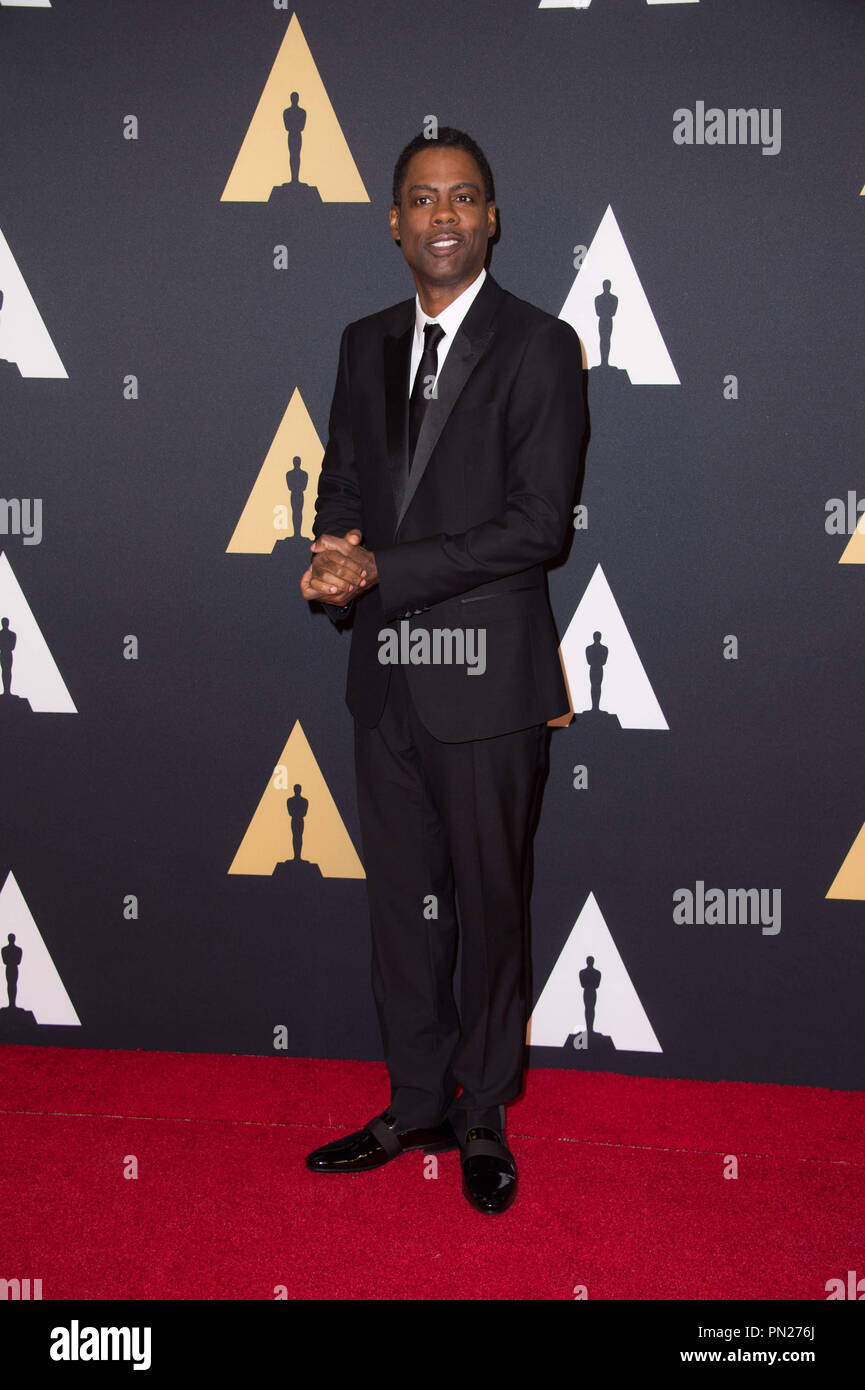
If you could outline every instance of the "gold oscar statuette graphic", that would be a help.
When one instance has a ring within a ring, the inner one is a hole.
[[[267,202],[278,196],[283,207],[293,205],[299,209],[318,202],[369,203],[369,198],[297,18],[293,13],[220,200],[224,202]]]
[[[865,825],[864,823],[826,895],[827,899],[854,900],[865,900]]]
[[[839,564],[865,564],[865,515],[863,515],[852,534],[848,543],[839,560]]]
[[[278,541],[290,540],[307,542],[303,552],[304,563],[297,572],[306,567],[308,547],[313,538],[312,530],[319,477],[324,449],[299,390],[295,388],[228,545],[226,553],[271,554]]]
[[[232,875],[275,876],[295,884],[325,878],[364,879],[363,867],[300,724],[296,721],[228,871]]]

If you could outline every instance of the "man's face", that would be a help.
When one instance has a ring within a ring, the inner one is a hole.
[[[408,163],[401,191],[402,205],[390,208],[390,232],[399,243],[419,288],[452,289],[457,293],[473,281],[483,267],[489,238],[496,232],[496,210],[494,204],[485,202],[481,170],[473,157],[461,148],[441,147],[431,140],[430,148],[417,152]]]

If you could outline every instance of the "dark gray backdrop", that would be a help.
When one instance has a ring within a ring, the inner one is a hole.
[[[860,649],[865,572],[837,564],[845,540],[825,534],[825,504],[862,480],[861,324],[865,235],[864,8],[854,0],[705,0],[689,6],[594,0],[589,10],[538,11],[533,0],[442,0],[437,4],[316,0],[296,13],[372,202],[322,205],[296,220],[270,206],[219,201],[289,18],[266,0],[55,0],[52,10],[0,8],[1,224],[70,378],[2,383],[2,496],[44,499],[43,544],[0,537],[80,713],[37,717],[24,732],[2,732],[0,882],[12,869],[84,1025],[39,1033],[69,1045],[271,1053],[274,1026],[287,1025],[290,1055],[379,1057],[369,978],[365,883],[329,879],[307,895],[226,872],[293,721],[299,718],[357,847],[350,716],[342,703],[348,639],[300,600],[293,560],[224,553],[291,391],[297,384],[323,438],[344,323],[414,292],[386,225],[394,157],[429,112],[474,134],[494,167],[503,233],[491,266],[503,286],[557,314],[573,281],[572,247],[589,243],[611,202],[683,385],[588,391],[593,426],[583,495],[591,521],[550,583],[561,635],[600,560],[670,725],[670,733],[628,732],[605,742],[557,730],[536,852],[533,945],[537,997],[589,892],[594,892],[664,1053],[618,1053],[618,1072],[862,1087],[863,904],[824,898],[865,817]],[[675,146],[672,112],[696,103],[782,108],[782,151]],[[708,885],[781,887],[783,930],[675,926],[671,894],[701,878]],[[588,1066],[578,1053],[537,1049],[534,1062]],[[574,763],[589,764],[590,791],[570,788]],[[287,242],[292,270],[273,270],[272,247]],[[122,376],[139,375],[140,400],[122,400]],[[721,659],[724,634],[739,635],[739,661]],[[140,660],[122,660],[124,634],[140,637]],[[739,376],[739,401],[722,398],[724,374]],[[121,138],[125,114],[139,116],[140,139]],[[126,893],[140,896],[139,920],[123,920]]]

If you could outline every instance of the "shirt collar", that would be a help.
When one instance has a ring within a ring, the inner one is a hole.
[[[418,343],[422,345],[424,338],[424,328],[427,323],[438,323],[447,337],[456,333],[471,304],[480,290],[486,277],[486,269],[482,268],[475,280],[449,305],[435,319],[429,316],[422,310],[417,293],[415,299],[415,333]]]

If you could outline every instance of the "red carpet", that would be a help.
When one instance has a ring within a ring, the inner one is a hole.
[[[525,1099],[509,1108],[509,1139],[520,1169],[521,1190],[511,1211],[497,1218],[474,1213],[461,1194],[458,1153],[438,1156],[438,1179],[424,1179],[424,1156],[414,1152],[371,1174],[333,1177],[306,1172],[303,1155],[384,1109],[388,1093],[384,1066],[374,1063],[0,1046],[0,1278],[42,1278],[43,1299],[272,1299],[281,1284],[293,1299],[573,1299],[575,1286],[586,1285],[589,1300],[826,1299],[825,1282],[855,1269],[865,1277],[865,1118],[862,1094],[782,1086],[639,1079],[607,1074],[541,1070],[529,1072]],[[723,1178],[726,1154],[738,1157],[738,1179]],[[129,1155],[138,1158],[138,1179],[123,1178]]]

